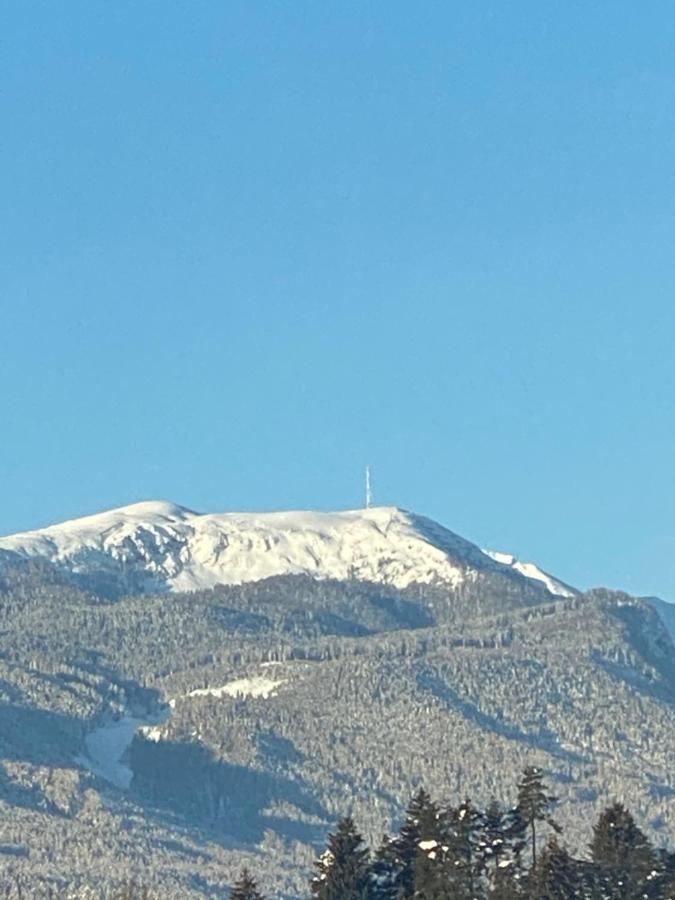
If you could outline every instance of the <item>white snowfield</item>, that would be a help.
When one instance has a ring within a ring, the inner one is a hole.
[[[193,690],[188,693],[188,697],[208,696],[219,698],[226,696],[237,698],[243,698],[247,697],[267,699],[275,694],[277,688],[284,683],[284,680],[275,680],[261,676],[252,676],[254,677],[237,679],[219,687],[211,687]]]
[[[41,557],[76,575],[105,575],[144,591],[191,591],[223,584],[241,584],[279,575],[304,574],[319,579],[356,580],[390,584],[401,589],[413,583],[446,583],[457,586],[472,572],[507,568],[527,579],[541,582],[554,595],[568,596],[576,592],[533,565],[522,563],[507,554],[485,551],[429,519],[392,506],[341,512],[300,511],[296,512],[200,514],[168,502],[152,501],[139,503],[41,529],[0,538],[0,549],[28,558]]]
[[[157,742],[163,740],[163,727],[169,719],[176,700],[172,698],[166,707],[159,713],[142,718],[128,714],[104,722],[88,734],[85,739],[86,755],[75,756],[75,762],[123,790],[130,788],[133,775],[125,757],[136,733],[142,733],[147,740]],[[185,697],[210,696],[219,699],[226,697],[242,699],[247,698],[268,699],[275,696],[278,688],[285,683],[285,679],[271,679],[265,676],[253,676],[233,680],[220,687],[211,687],[190,691]]]
[[[497,551],[485,550],[483,551],[496,561],[513,569],[527,578],[540,581],[544,584],[551,594],[558,596],[574,596],[577,592],[569,586],[559,581],[539,568],[535,564],[527,562],[522,562],[510,554]]]
[[[88,734],[85,739],[86,755],[75,757],[75,761],[95,774],[122,789],[128,789],[134,774],[124,758],[136,732],[140,730],[149,732],[150,739],[158,740],[161,733],[160,726],[168,720],[168,710],[156,715],[143,718],[126,715],[105,722]]]

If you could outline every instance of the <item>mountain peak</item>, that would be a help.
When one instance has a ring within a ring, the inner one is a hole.
[[[197,513],[169,501],[143,501],[45,528],[0,538],[0,548],[25,558],[41,557],[89,583],[100,575],[123,591],[186,591],[259,580],[276,575],[303,574],[319,579],[372,581],[402,588],[414,583],[443,583],[455,587],[464,581],[470,571],[508,571],[520,579],[542,583],[552,595],[567,595],[575,592],[532,565],[525,567],[511,556],[488,553],[434,521],[395,506],[328,512],[311,510],[264,512]]]
[[[197,515],[194,511],[170,501],[160,500],[142,500],[113,510],[110,512],[125,513],[129,515],[148,516],[161,516],[169,518],[182,518],[188,515]]]
[[[84,516],[52,527],[61,528],[70,524],[79,526],[88,523],[95,525],[98,520],[109,519],[119,521],[130,520],[184,519],[197,513],[187,508],[169,501],[161,500],[143,500],[102,512]]]

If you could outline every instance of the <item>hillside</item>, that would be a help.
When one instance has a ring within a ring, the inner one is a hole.
[[[373,510],[328,520],[271,514],[277,535],[291,532],[294,566],[309,532],[325,534],[326,546],[319,576],[290,572],[182,593],[166,581],[160,591],[123,594],[105,571],[98,591],[92,555],[84,579],[79,549],[88,541],[81,526],[30,541],[53,541],[51,553],[30,552],[26,535],[4,540],[0,576],[0,775],[2,886],[38,896],[36,885],[67,886],[73,896],[99,895],[130,873],[152,884],[166,897],[220,897],[244,861],[255,867],[271,897],[301,897],[312,860],[338,815],[351,811],[365,835],[374,840],[400,816],[402,806],[421,783],[438,797],[506,800],[524,764],[539,764],[561,802],[558,815],[570,844],[581,850],[590,837],[584,827],[610,797],[623,799],[658,845],[672,844],[675,824],[675,650],[662,620],[649,602],[611,591],[553,593],[539,577],[530,577],[422,518],[391,510]],[[457,574],[408,582],[386,555],[368,563],[391,579],[332,578],[326,560],[344,559],[345,534],[370,534],[371,528],[387,539],[421,567],[436,558],[441,572]],[[249,570],[255,572],[261,545],[252,542]]]

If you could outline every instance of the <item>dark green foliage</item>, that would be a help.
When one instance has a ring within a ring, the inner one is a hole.
[[[230,895],[230,900],[264,900],[263,895],[259,892],[256,881],[253,878],[247,868],[243,868],[242,872],[232,888]]]
[[[420,789],[412,799],[406,811],[405,818],[397,836],[392,839],[387,838],[377,852],[373,868],[376,896],[385,900],[409,900],[422,885],[428,886],[432,878],[435,867],[433,860],[429,861],[427,854],[421,850],[420,843],[436,841],[440,840],[439,812],[436,805],[424,789]]]
[[[521,874],[521,854],[524,843],[522,839],[522,825],[514,810],[506,810],[493,798],[483,815],[481,839],[479,847],[482,863],[482,869],[487,895],[493,900],[515,900],[519,895],[519,882]]]
[[[488,806],[483,815],[481,842],[479,848],[482,859],[482,867],[488,883],[494,891],[507,898],[512,892],[512,883],[521,870],[522,863],[521,854],[525,845],[524,834],[526,827],[517,809],[505,810],[494,798]]]
[[[559,845],[555,837],[552,837],[531,871],[528,881],[527,897],[531,900],[573,900],[582,896],[581,891],[580,875],[576,864],[567,851]]]
[[[371,892],[374,900],[396,900],[398,892],[396,884],[399,875],[398,854],[396,847],[396,838],[385,835],[375,852],[371,866]]]
[[[499,803],[493,798],[485,811],[483,818],[483,838],[481,850],[486,869],[490,864],[496,872],[499,868],[499,864],[508,849],[508,841],[509,819],[507,813]]]
[[[562,830],[551,816],[550,811],[557,801],[556,797],[547,794],[543,779],[543,774],[537,766],[527,766],[524,771],[522,779],[518,786],[518,796],[517,809],[519,818],[530,833],[532,865],[536,866],[537,827],[538,823],[547,823],[557,834]]]
[[[597,823],[593,827],[593,837],[590,845],[591,857],[596,866],[599,879],[605,896],[611,900],[626,900],[650,890],[649,877],[654,870],[656,863],[655,854],[643,832],[638,828],[631,814],[623,804],[616,802],[608,807],[601,813]]]
[[[670,853],[662,852],[659,867],[661,871],[660,887],[664,900],[675,900],[675,853]]]
[[[442,815],[443,826],[442,843],[444,848],[443,855],[445,880],[452,888],[452,896],[459,900],[473,900],[484,866],[484,860],[482,849],[484,843],[483,834],[484,821],[482,813],[474,807],[470,800],[466,800],[456,808],[448,807]]]
[[[675,900],[675,858],[664,851],[655,852],[624,806],[617,804],[606,809],[594,829],[593,860],[576,860],[553,834],[530,868],[522,865],[523,829],[543,821],[560,831],[546,811],[553,800],[546,792],[539,772],[529,768],[520,786],[522,807],[507,811],[493,800],[483,812],[468,799],[456,807],[439,808],[423,789],[413,797],[398,835],[384,838],[369,867],[367,853],[351,819],[343,820],[319,863],[319,875],[312,883],[313,894],[326,900],[364,900],[550,900]]]
[[[521,886],[521,873],[512,866],[507,866],[498,869],[488,887],[485,895],[491,900],[516,900],[524,896]]]
[[[338,824],[337,830],[329,836],[327,849],[316,864],[318,871],[312,882],[312,895],[320,900],[370,900],[370,883],[369,852],[350,817],[345,817]]]

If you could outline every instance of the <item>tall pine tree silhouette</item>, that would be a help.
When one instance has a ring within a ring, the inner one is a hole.
[[[534,766],[527,766],[524,771],[522,779],[518,786],[518,792],[517,813],[524,826],[529,830],[531,843],[532,865],[536,866],[537,846],[537,825],[541,822],[548,824],[556,833],[561,833],[561,828],[550,815],[550,811],[557,802],[557,798],[547,794],[541,770]]]

